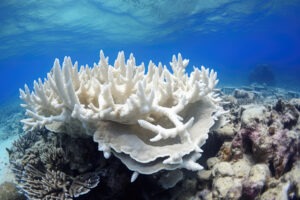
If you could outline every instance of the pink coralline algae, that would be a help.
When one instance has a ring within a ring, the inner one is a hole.
[[[216,131],[217,136],[225,138],[224,142],[218,152],[216,157],[212,157],[207,160],[207,167],[205,170],[198,172],[198,178],[201,184],[202,189],[199,193],[199,198],[204,200],[211,199],[228,199],[232,200],[251,199],[261,199],[265,200],[270,199],[275,200],[300,199],[300,183],[299,175],[295,175],[299,173],[300,145],[300,127],[299,110],[292,101],[289,102],[280,100],[273,104],[254,104],[239,106],[237,109],[231,105],[229,118],[230,122],[224,127]],[[223,134],[228,130],[232,130],[230,134]]]
[[[247,124],[243,124],[240,130],[236,135],[232,142],[232,153],[233,159],[238,159],[242,157],[244,153],[247,154],[253,154],[253,158],[255,162],[264,162],[268,164],[273,174],[277,177],[281,176],[284,172],[288,170],[288,163],[293,161],[299,153],[300,145],[300,141],[299,126],[296,125],[299,117],[299,113],[295,107],[291,104],[278,101],[276,105],[272,108],[267,108],[264,115],[269,117],[260,120],[254,115]]]

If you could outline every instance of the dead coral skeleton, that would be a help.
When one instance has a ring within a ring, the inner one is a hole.
[[[222,100],[214,90],[218,82],[216,71],[203,67],[199,68],[195,67],[189,75],[185,69],[190,61],[182,58],[181,54],[174,55],[170,64],[172,71],[160,63],[156,66],[151,60],[147,70],[143,63],[138,66],[132,53],[126,62],[124,52],[119,52],[113,66],[108,64],[108,59],[100,50],[100,61],[91,68],[87,66],[78,67],[78,63],[73,64],[70,57],[65,57],[61,67],[58,59],[55,60],[53,68],[47,75],[47,79],[34,81],[34,91],[30,91],[27,85],[20,92],[20,97],[24,102],[23,106],[26,110],[27,118],[22,120],[25,131],[45,127],[54,132],[69,134],[73,137],[86,138],[93,138],[94,142],[98,143],[98,150],[103,152],[104,157],[108,158],[113,154],[118,158],[133,172],[132,181],[140,174],[152,174],[162,170],[174,170],[183,168],[194,171],[201,170],[202,166],[197,161],[201,156],[202,150],[200,149],[208,137],[208,133],[215,124],[223,124],[222,116],[225,112],[221,106]]]

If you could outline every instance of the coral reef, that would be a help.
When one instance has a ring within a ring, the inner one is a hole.
[[[74,198],[87,193],[93,188],[97,186],[99,182],[99,178],[96,174],[92,173],[80,175],[75,177],[66,175],[65,173],[57,170],[47,170],[46,172],[42,172],[37,169],[31,165],[29,163],[19,175],[21,177],[18,181],[20,187],[28,198],[33,200],[48,199],[57,199],[70,200]]]
[[[255,160],[257,162],[266,162],[273,168],[275,176],[279,178],[286,169],[286,165],[297,155],[300,145],[298,129],[300,127],[295,127],[298,121],[299,113],[295,107],[288,103],[284,103],[280,99],[273,108],[268,110],[267,108],[255,106],[248,107],[243,113],[241,119],[242,127],[233,140],[232,145],[233,158],[238,158],[242,153],[246,152],[246,153],[250,152],[256,155]]]
[[[26,108],[27,119],[21,120],[24,124],[24,130],[32,130],[44,127],[54,132],[65,133],[69,134],[73,137],[79,137],[83,138],[93,136],[93,140],[98,143],[98,149],[103,152],[105,158],[109,158],[112,153],[118,158],[133,172],[132,181],[134,181],[138,174],[152,174],[162,170],[173,170],[183,168],[190,170],[199,170],[203,168],[196,161],[201,155],[201,147],[208,137],[209,130],[213,125],[224,123],[220,117],[224,112],[220,105],[221,99],[214,91],[214,87],[218,82],[216,73],[212,70],[201,67],[201,71],[197,68],[189,75],[184,71],[189,61],[183,58],[179,53],[177,59],[174,55],[171,64],[173,73],[160,63],[157,67],[151,61],[146,72],[143,64],[137,67],[132,53],[126,63],[124,53],[120,52],[113,66],[108,64],[108,60],[101,50],[99,63],[92,68],[82,66],[79,71],[77,62],[73,65],[70,58],[66,56],[61,68],[58,60],[55,60],[53,68],[43,83],[41,79],[34,82],[34,92],[30,92],[25,84],[25,90],[20,90],[20,98],[26,102],[22,106]]]
[[[25,101],[27,118],[23,120],[25,133],[7,150],[18,187],[28,199],[77,199],[81,200],[112,199],[163,199],[198,200],[227,199],[232,200],[249,199],[300,199],[300,181],[299,177],[300,161],[300,102],[298,93],[259,85],[254,85],[237,88],[224,88],[218,91],[214,88],[218,81],[214,70],[194,68],[190,75],[184,72],[189,60],[182,59],[180,54],[171,61],[172,72],[160,64],[156,67],[151,61],[146,71],[144,65],[136,66],[133,55],[125,62],[124,52],[120,52],[113,67],[109,63],[101,50],[99,63],[92,68],[82,67],[78,70],[78,63],[72,64],[71,59],[66,57],[61,68],[57,59],[46,80],[34,82],[34,91],[30,92],[29,88],[25,85],[25,90],[20,90],[21,99]],[[147,174],[137,179],[139,174]]]
[[[195,175],[187,176],[173,188],[169,192],[172,199],[238,199],[299,199],[299,179],[297,173],[299,162],[299,111],[297,108],[298,99],[292,99],[289,101],[276,100],[279,94],[283,94],[281,90],[275,90],[266,102],[259,105],[242,105],[232,102],[224,105],[224,108],[229,109],[230,113],[225,116],[230,122],[224,126],[214,131],[206,143],[203,147],[204,151],[203,155],[200,161],[205,168]],[[260,131],[261,134],[255,136],[254,142],[258,142],[258,144],[252,143],[249,137],[253,134],[250,130]],[[243,137],[239,136],[244,129],[250,131]],[[273,99],[274,104],[269,104],[269,99]],[[279,163],[279,168],[274,168],[274,164]],[[285,99],[287,100],[290,96],[286,93]],[[223,100],[229,97],[224,95]],[[278,137],[283,137],[279,142]],[[207,159],[210,155],[215,156]],[[268,145],[271,141],[272,145]],[[253,129],[259,127],[260,129]]]
[[[299,154],[300,144],[298,99],[292,99],[288,101],[279,100],[273,105],[266,104],[254,105],[240,105],[232,103],[224,104],[224,108],[230,111],[225,117],[229,122],[224,126],[213,130],[203,147],[204,152],[199,162],[205,168],[195,173],[182,170],[162,171],[146,176],[142,176],[133,183],[129,183],[131,172],[122,164],[120,160],[113,157],[105,159],[95,143],[88,138],[75,138],[68,134],[56,133],[43,129],[28,132],[17,140],[9,151],[11,161],[19,187],[30,199],[39,198],[45,193],[39,191],[50,191],[51,197],[60,197],[66,199],[80,199],[84,200],[108,199],[192,199],[204,200],[217,199],[298,199],[300,186],[299,171]],[[70,189],[75,187],[79,176],[84,178],[79,181],[81,186],[84,180],[100,180],[99,184],[93,188],[88,186],[86,190]],[[49,178],[56,174],[56,178]],[[27,189],[31,187],[36,190]]]
[[[230,106],[231,105],[236,105],[261,104],[274,104],[280,99],[290,101],[288,100],[294,99],[296,102],[299,97],[300,99],[300,93],[295,91],[287,90],[281,88],[277,88],[264,85],[256,84],[252,84],[248,86],[237,87],[239,88],[233,87],[222,87],[221,90],[221,94],[226,95],[222,98],[226,101],[231,102]]]
[[[85,147],[85,151],[76,149],[70,145],[75,139],[70,138],[66,143],[62,144],[62,140],[66,139],[63,134],[57,135],[41,128],[41,130],[28,132],[13,143],[12,148],[8,150],[12,168],[15,174],[16,181],[19,187],[28,199],[71,199],[87,193],[93,188],[97,186],[100,180],[100,171],[96,168],[101,166],[101,163],[93,161],[91,158],[87,158],[84,154],[87,151],[98,153],[96,146],[89,146]],[[79,147],[82,142],[77,141]],[[76,157],[72,156],[76,153]],[[77,156],[81,156],[80,160]]]
[[[120,160],[114,157],[107,159],[103,157],[102,153],[98,151],[97,144],[87,138],[72,138],[70,135],[61,133],[57,134],[44,129],[40,129],[26,133],[17,140],[9,151],[11,166],[15,175],[15,179],[21,192],[25,194],[28,199],[86,199],[90,200],[105,199],[160,199],[162,198],[169,199],[172,195],[167,193],[165,188],[170,188],[183,179],[183,175],[181,171],[163,171],[147,176],[143,176],[133,183],[130,182],[131,172],[122,164]],[[20,142],[34,137],[34,140],[27,145],[21,146],[25,149],[20,150]],[[36,133],[35,137],[31,136]]]
[[[268,190],[262,194],[261,198],[262,200],[273,199],[277,200],[294,199],[299,199],[300,195],[300,164],[299,159],[298,161],[294,163],[293,168],[288,172],[278,179],[277,179],[273,177],[268,181],[268,185],[267,186]]]
[[[297,175],[292,177],[290,174],[295,174],[295,171],[299,170],[300,147],[299,120],[299,112],[293,104],[294,100],[290,102],[280,100],[274,105],[248,105],[239,107],[239,109],[231,109],[230,119],[235,119],[223,127],[214,132],[225,140],[216,157],[213,157],[207,160],[207,169],[198,172],[198,178],[203,188],[199,191],[200,199],[295,199],[300,198],[298,190],[300,189],[299,180]],[[232,134],[228,134],[224,138],[224,130],[227,127],[234,127]]]

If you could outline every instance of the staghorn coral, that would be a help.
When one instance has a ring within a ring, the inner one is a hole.
[[[57,142],[58,138],[52,133],[44,130],[37,131],[30,131],[20,137],[18,140],[14,141],[12,148],[8,150],[10,153],[9,157],[12,165],[15,166],[15,165],[21,166],[25,166],[28,164],[35,166],[47,165],[47,167],[51,168],[57,168],[57,166],[65,160],[65,156],[62,154],[64,153],[58,145]],[[47,132],[48,136],[44,136],[45,132]]]
[[[31,165],[29,163],[24,169],[19,176],[20,178],[19,182],[19,186],[30,200],[53,200],[57,199],[64,200],[71,200],[75,197],[88,193],[91,189],[97,186],[100,180],[97,173],[89,173],[74,177],[66,175],[65,173],[57,170],[48,170],[45,172],[40,171]]]
[[[94,141],[98,143],[98,149],[103,152],[107,159],[112,153],[122,161],[133,172],[132,181],[136,178],[139,173],[150,174],[163,170],[172,170],[180,168],[185,168],[189,170],[199,170],[203,168],[195,161],[201,156],[201,147],[206,141],[210,129],[224,112],[220,105],[221,99],[213,90],[218,82],[216,73],[212,70],[194,68],[190,75],[184,72],[189,60],[183,59],[179,53],[177,59],[174,55],[171,63],[170,63],[173,73],[160,63],[157,67],[150,61],[146,72],[143,64],[137,67],[132,53],[126,63],[124,53],[120,52],[113,66],[108,64],[108,60],[101,50],[100,55],[100,61],[91,68],[82,66],[78,72],[78,63],[73,65],[69,57],[65,57],[61,68],[58,59],[55,60],[53,68],[44,81],[40,79],[34,82],[34,92],[30,92],[29,88],[25,85],[25,90],[20,90],[20,97],[26,103],[22,105],[26,109],[27,119],[22,120],[25,130],[31,130],[45,126],[55,132],[64,132],[74,137],[84,137],[93,136]],[[217,124],[223,124],[222,120]]]
[[[19,139],[13,142],[13,146],[18,149],[16,150],[21,153],[25,154],[25,150],[29,148],[32,144],[36,142],[38,138],[37,133],[33,131],[29,131],[28,133],[19,137]]]
[[[46,164],[46,168],[51,169],[57,169],[64,165],[64,164],[68,162],[64,151],[63,148],[59,147],[58,148],[54,146],[49,146],[51,147],[47,150],[49,151],[44,151],[40,156],[41,162],[44,163],[45,166]]]
[[[81,143],[68,136],[66,138],[64,134],[57,134],[44,130],[40,130],[26,133],[15,142],[10,150],[10,155],[9,156],[12,169],[15,175],[16,182],[23,193],[30,199],[72,199],[81,195],[88,193],[92,188],[96,187],[100,179],[100,162],[95,162],[90,158],[83,154],[88,153],[94,156],[100,156],[95,145],[90,145],[91,142],[87,142],[85,138],[80,140],[84,143],[88,152],[73,148],[74,144]],[[24,138],[33,138],[33,140],[23,147],[25,149],[20,149],[18,144],[24,140]],[[71,155],[75,154],[82,159],[80,162]],[[61,145],[61,140],[68,140],[63,145]],[[35,138],[31,136],[35,134]],[[82,162],[84,162],[84,168]]]

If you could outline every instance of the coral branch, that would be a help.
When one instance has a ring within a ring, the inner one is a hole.
[[[209,130],[224,112],[219,105],[221,98],[213,91],[218,82],[217,73],[202,66],[201,70],[195,67],[189,76],[186,72],[189,60],[182,58],[181,54],[174,55],[170,64],[172,72],[160,63],[156,66],[151,60],[146,71],[144,64],[138,66],[132,53],[126,62],[124,52],[119,52],[113,66],[109,65],[107,57],[100,50],[100,61],[91,68],[82,65],[79,70],[77,62],[73,65],[70,57],[65,57],[61,67],[57,58],[55,62],[53,68],[43,83],[41,79],[34,82],[34,90],[31,94],[26,84],[24,90],[20,90],[20,98],[26,103],[21,105],[26,108],[27,119],[22,120],[25,130],[31,130],[45,126],[55,132],[65,132],[73,136],[80,137],[92,136],[99,146],[99,150],[103,151],[107,159],[112,153],[117,154],[125,153],[130,159],[123,160],[127,165],[131,158],[138,163],[155,163],[160,157],[166,157],[163,165],[167,168],[183,168],[200,169],[192,162],[188,162],[192,159],[188,155],[199,151],[200,147],[204,144]],[[157,163],[147,173],[157,171],[161,166]],[[139,155],[136,150],[145,148],[144,156]],[[136,166],[131,168],[138,173],[143,172]],[[163,150],[159,151],[159,144]]]

